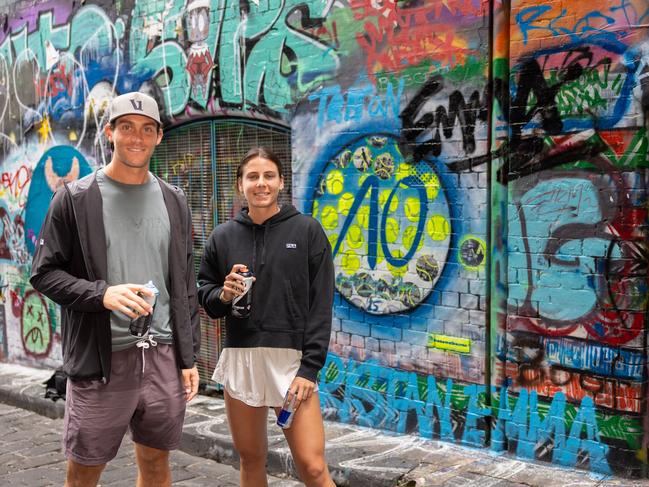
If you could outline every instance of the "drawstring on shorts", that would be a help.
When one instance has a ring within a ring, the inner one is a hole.
[[[157,346],[157,341],[154,340],[154,336],[152,334],[148,334],[136,343],[137,347],[141,348],[142,352],[142,358],[143,362],[142,367],[142,373],[144,373],[145,367],[145,355],[144,350],[153,347]]]

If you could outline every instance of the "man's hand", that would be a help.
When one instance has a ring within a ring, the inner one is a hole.
[[[153,311],[152,306],[147,303],[138,293],[153,296],[152,291],[146,288],[142,285],[132,284],[120,284],[122,285],[111,286],[107,288],[103,298],[103,304],[105,308],[114,311],[118,311],[133,319],[139,316],[147,315]]]
[[[183,383],[185,391],[186,401],[188,402],[192,400],[196,395],[198,391],[199,383],[199,376],[198,371],[195,365],[192,369],[182,369],[182,373]]]
[[[311,397],[315,388],[315,383],[305,378],[296,376],[291,384],[289,388],[289,396],[296,395],[295,410],[297,410],[302,401],[304,401]]]

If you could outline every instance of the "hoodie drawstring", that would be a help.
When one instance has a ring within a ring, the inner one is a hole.
[[[265,265],[266,251],[266,239],[268,230],[270,226],[270,220],[267,220],[264,226],[264,230],[262,244],[262,249],[261,260],[260,269]]]
[[[136,346],[142,350],[142,358],[143,362],[142,367],[142,373],[144,373],[145,367],[145,355],[144,350],[153,347],[157,346],[157,341],[155,341],[152,334],[146,334],[140,341],[136,342]]]
[[[252,272],[256,272],[256,228],[253,224],[252,230],[253,234],[252,251],[252,268],[250,269]]]

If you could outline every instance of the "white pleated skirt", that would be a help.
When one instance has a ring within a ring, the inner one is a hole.
[[[302,352],[294,349],[262,347],[252,348],[228,348],[223,349],[211,379],[222,385],[230,396],[250,406],[257,407],[281,407],[286,393],[300,367]]]

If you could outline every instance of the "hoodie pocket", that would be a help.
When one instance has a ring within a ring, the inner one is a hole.
[[[294,294],[290,280],[284,279],[282,288],[276,289],[282,293],[275,299],[276,305],[271,307],[262,322],[262,329],[278,331],[288,331],[295,332],[303,330],[302,320],[298,305]]]
[[[285,290],[287,306],[288,308],[290,317],[292,321],[300,321],[300,315],[294,295],[290,280],[286,279],[285,278],[284,283]]]

